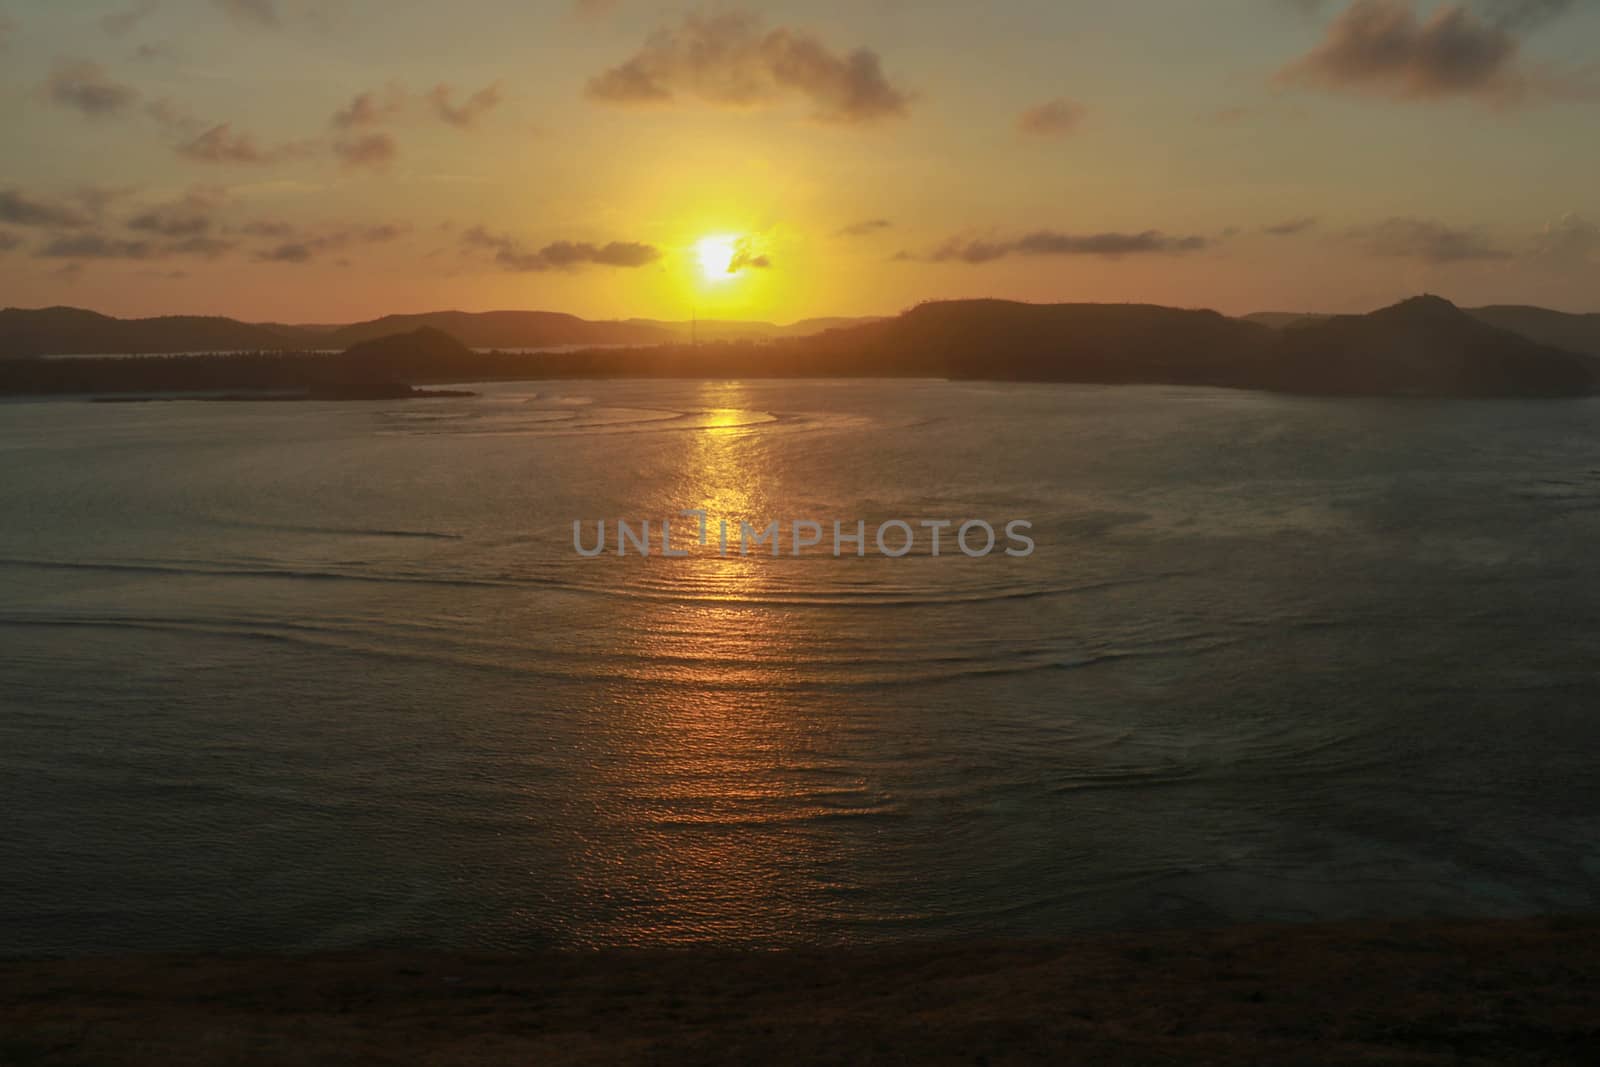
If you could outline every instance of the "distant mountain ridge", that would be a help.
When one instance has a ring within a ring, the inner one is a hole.
[[[1594,356],[1600,356],[1600,313],[1566,313],[1533,306],[1513,305],[1493,305],[1482,307],[1461,309],[1468,315],[1486,324],[1519,334],[1532,341]],[[1277,329],[1295,328],[1326,321],[1336,316],[1318,313],[1261,312],[1243,316],[1246,320]]]
[[[1520,334],[1534,341],[1600,357],[1600,314],[1571,314],[1530,306],[1497,305],[1470,309],[1467,313],[1491,325]]]
[[[858,327],[827,332],[795,343],[816,352],[827,362],[838,366],[869,365],[891,374],[930,374],[958,378],[1122,383],[1233,384],[1258,375],[1275,338],[1271,330],[1210,311],[1132,304],[1030,304],[999,300],[925,302],[895,318]]]
[[[450,311],[414,314],[399,314],[337,328],[321,337],[323,346],[343,349],[362,342],[428,328],[444,333],[470,348],[494,348],[507,349],[555,347],[575,345],[647,345],[667,343],[677,339],[670,331],[634,323],[589,321],[566,313],[534,311],[506,311],[477,313]]]
[[[446,333],[470,348],[528,349],[579,346],[670,344],[690,340],[760,340],[802,336],[828,329],[873,321],[868,319],[810,319],[786,327],[769,323],[708,320],[695,325],[652,320],[594,321],[563,313],[539,311],[439,312],[391,315],[359,323],[340,325],[253,324],[221,317],[175,316],[125,320],[69,306],[38,309],[0,309],[0,359],[52,356],[199,353],[259,351],[343,350],[358,343],[428,327]]]
[[[1539,343],[1484,322],[1440,298],[1423,296],[1365,315],[1334,316],[1279,329],[1210,312],[1145,305],[1066,304],[1038,305],[996,300],[930,302],[890,319],[796,338],[743,342],[594,347],[525,353],[514,350],[478,351],[432,325],[361,342],[338,354],[260,352],[239,356],[0,361],[0,393],[179,392],[511,380],[635,378],[935,378],[1076,383],[1205,386],[1323,395],[1563,397],[1593,395],[1600,384],[1600,358]]]
[[[577,347],[670,345],[691,342],[780,342],[832,333],[852,335],[859,330],[888,329],[917,334],[919,324],[939,319],[942,325],[916,341],[944,348],[998,308],[1139,308],[1152,323],[1159,312],[1179,314],[1180,310],[1147,305],[1034,305],[1003,301],[948,301],[926,304],[894,318],[812,318],[785,326],[767,322],[707,319],[694,323],[644,319],[593,321],[558,312],[530,311],[463,312],[449,311],[393,315],[346,325],[299,325],[246,322],[215,316],[172,316],[126,320],[72,307],[0,310],[0,359],[57,356],[239,352],[341,351],[361,342],[428,328],[440,330],[469,348],[514,350]],[[1500,305],[1464,310],[1473,319],[1543,345],[1600,358],[1600,314],[1570,314],[1536,307]],[[1207,317],[1193,320],[1207,344],[1229,337],[1237,343],[1260,344],[1238,329],[1219,326],[1221,321],[1282,332],[1326,323],[1341,316],[1268,311],[1228,320],[1214,312],[1180,312]],[[1048,319],[1077,314],[1084,329],[1102,329],[1128,312],[1034,311],[1009,312],[1004,330],[1037,331]],[[925,309],[963,307],[970,310],[953,319],[950,312]],[[943,337],[946,325],[957,332]]]
[[[1589,394],[1600,380],[1600,360],[1544,344],[1487,324],[1438,297],[1424,295],[1366,315],[1307,318],[1280,329],[1218,314],[1145,305],[1033,305],[991,300],[931,303],[877,325],[823,334],[799,344],[827,354],[833,366],[870,365],[897,373],[930,372],[952,377],[1127,384],[1204,385],[1326,395],[1555,396]]]
[[[1283,329],[1325,321],[1334,316],[1330,314],[1289,312],[1257,312],[1242,316],[1243,320],[1274,329]]]
[[[1489,324],[1437,296],[1419,296],[1365,315],[1345,315],[1303,323],[1278,331],[1269,387],[1290,391],[1329,394],[1458,396],[1549,396],[1582,395],[1594,392],[1600,379],[1600,362],[1591,356],[1544,344]]]
[[[32,310],[12,308],[0,309],[0,359],[52,355],[143,354],[253,350],[280,350],[306,347],[307,337],[280,327],[257,326],[222,317],[176,316],[126,320],[68,306]]]

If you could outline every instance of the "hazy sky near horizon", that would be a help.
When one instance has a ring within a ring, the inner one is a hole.
[[[1425,290],[1465,303],[1511,302],[1600,311],[1600,0],[998,0],[991,4],[889,0],[667,4],[637,0],[457,0],[449,4],[327,0],[0,0],[0,305],[76,304],[115,314],[214,313],[259,320],[349,321],[398,310],[544,308],[597,316],[798,318],[892,312],[923,299],[992,296],[1039,301],[1138,301],[1222,309],[1363,310]]]

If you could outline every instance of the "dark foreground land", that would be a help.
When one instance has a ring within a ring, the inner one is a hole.
[[[0,1064],[277,1064],[946,1063],[1591,1064],[1600,1048],[1600,918],[1462,922],[1384,922],[1103,936],[1076,941],[741,954],[700,951],[497,956],[392,952],[285,958],[171,957],[0,963]]]

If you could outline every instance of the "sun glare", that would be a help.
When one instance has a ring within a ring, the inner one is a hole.
[[[734,277],[733,266],[738,250],[738,238],[730,236],[707,236],[696,243],[696,253],[702,276],[709,282],[724,282]]]

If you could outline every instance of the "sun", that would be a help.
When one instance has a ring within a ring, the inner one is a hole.
[[[715,283],[728,281],[734,277],[733,265],[738,254],[738,238],[724,235],[702,237],[695,245],[696,255],[702,276],[706,281]]]

